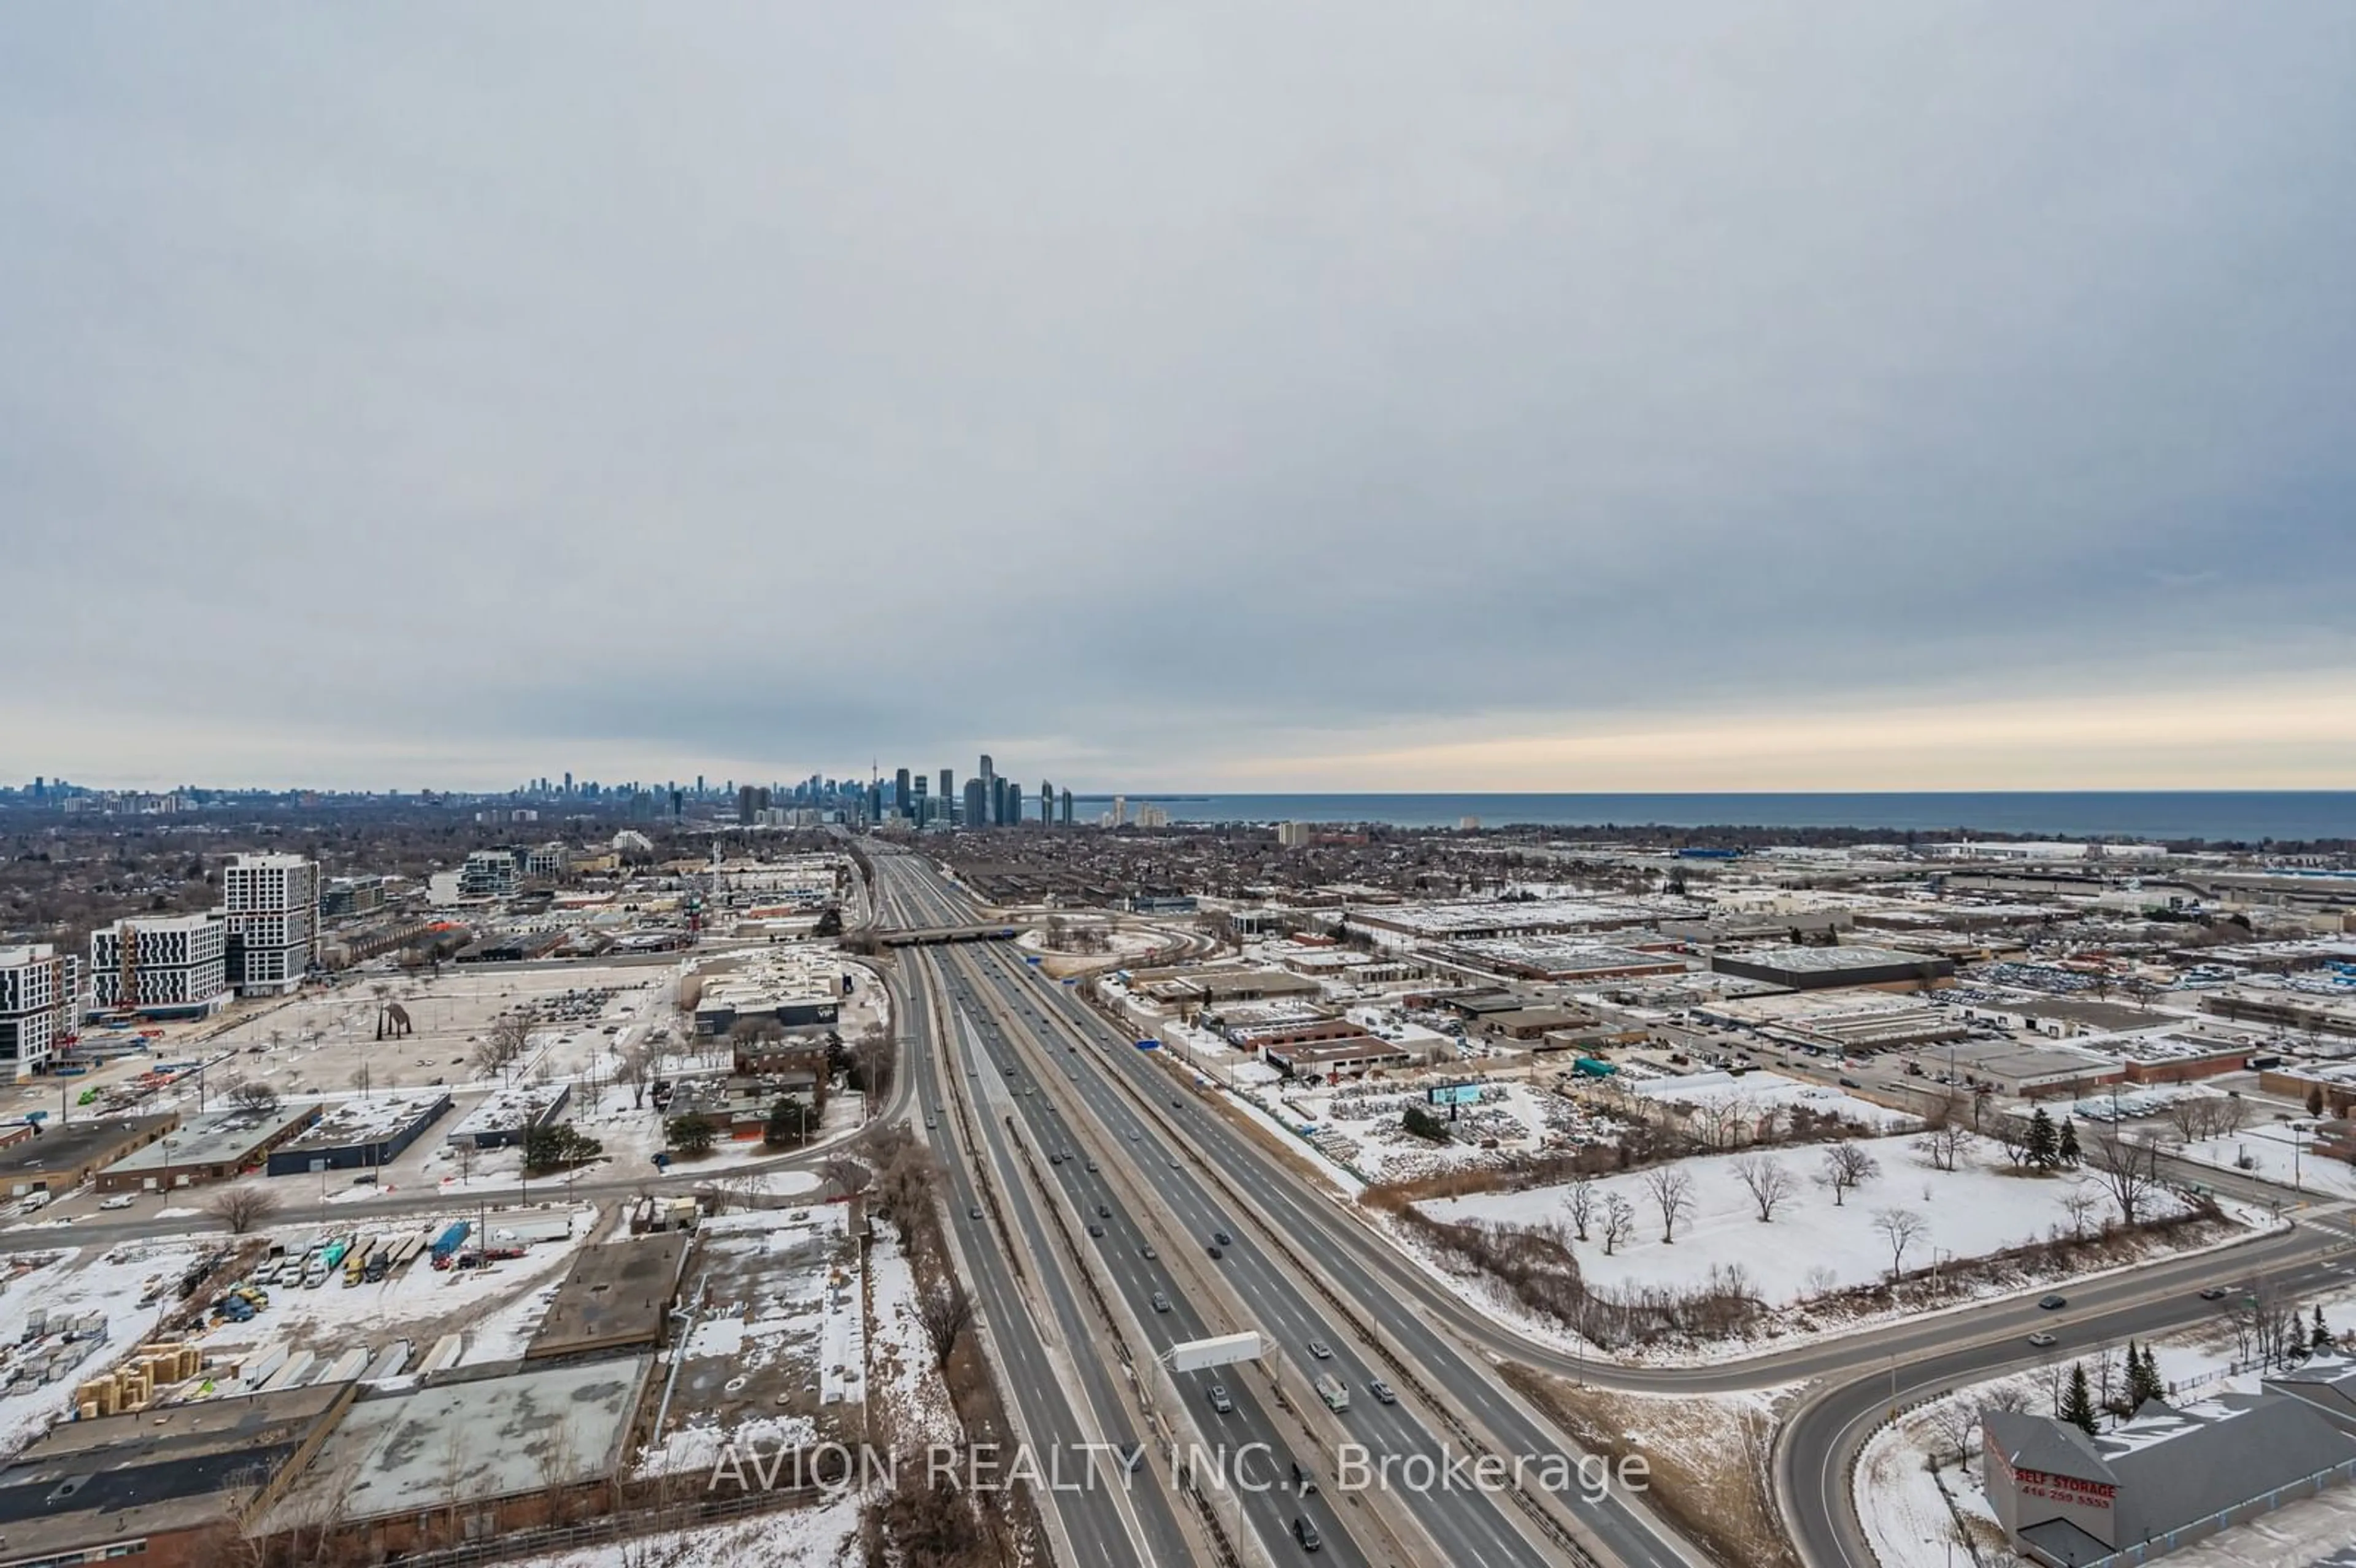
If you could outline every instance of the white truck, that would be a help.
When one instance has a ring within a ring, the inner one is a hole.
[[[1315,1378],[1313,1386],[1320,1397],[1330,1409],[1337,1413],[1348,1410],[1350,1403],[1350,1392],[1346,1385],[1332,1373],[1324,1373]]]

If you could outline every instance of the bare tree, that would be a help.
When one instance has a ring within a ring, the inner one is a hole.
[[[1845,1190],[1858,1187],[1865,1180],[1879,1175],[1879,1164],[1872,1155],[1859,1145],[1845,1140],[1828,1146],[1824,1152],[1823,1160],[1826,1179],[1835,1191],[1837,1207],[1843,1204]]]
[[[1957,1170],[1962,1152],[1970,1143],[1973,1135],[1965,1122],[1950,1115],[1934,1121],[1923,1136],[1916,1141],[1916,1147],[1928,1155],[1934,1168],[1950,1172]]]
[[[2086,1152],[2087,1162],[2108,1189],[2119,1210],[2123,1222],[2131,1229],[2140,1221],[2153,1189],[2160,1184],[2157,1147],[2131,1140],[2115,1123],[2105,1125],[2091,1137]]]
[[[643,1041],[628,1046],[621,1054],[615,1071],[616,1081],[628,1087],[632,1093],[634,1110],[644,1110],[646,1094],[653,1076],[654,1056],[650,1046]]]
[[[1795,1183],[1791,1172],[1782,1161],[1769,1157],[1753,1156],[1736,1160],[1734,1167],[1735,1173],[1748,1191],[1762,1223],[1772,1222],[1776,1211],[1794,1197]]]
[[[1635,1213],[1633,1207],[1625,1198],[1615,1191],[1605,1196],[1601,1219],[1604,1254],[1610,1256],[1627,1240],[1633,1229]]]
[[[1902,1274],[1902,1256],[1912,1244],[1922,1238],[1927,1231],[1927,1223],[1917,1211],[1895,1207],[1877,1210],[1872,1218],[1872,1228],[1881,1235],[1892,1252],[1891,1277],[1894,1281]]]
[[[1592,1173],[1581,1173],[1574,1177],[1569,1186],[1567,1206],[1578,1242],[1589,1241],[1590,1225],[1596,1210],[1598,1192],[1595,1178]]]
[[[220,1221],[233,1235],[243,1235],[268,1221],[281,1208],[276,1196],[262,1187],[233,1185],[220,1189],[205,1207],[207,1214]]]
[[[1690,1214],[1694,1205],[1691,1176],[1674,1166],[1661,1166],[1645,1172],[1643,1180],[1661,1218],[1664,1244],[1673,1244],[1675,1230],[1678,1221]]]
[[[2079,1182],[2061,1198],[2060,1203],[2070,1221],[2073,1239],[2083,1239],[2089,1221],[2103,1200],[2099,1190],[2092,1182]]]
[[[274,1111],[281,1102],[278,1091],[266,1083],[257,1080],[247,1080],[237,1083],[229,1093],[230,1101],[239,1108],[264,1113]]]
[[[1933,1432],[1953,1454],[1953,1463],[1965,1463],[1972,1454],[1979,1424],[1979,1405],[1962,1398],[1953,1398],[1938,1402],[1926,1414]]]
[[[918,1301],[916,1310],[919,1324],[934,1351],[937,1371],[946,1368],[959,1338],[973,1317],[973,1307],[964,1289],[954,1281],[942,1281]]]

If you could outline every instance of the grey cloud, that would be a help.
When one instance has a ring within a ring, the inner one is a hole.
[[[2356,12],[2320,1],[2247,9],[2126,3],[2035,13],[1959,6],[1502,8],[1204,6],[1130,19],[1088,8],[119,7],[0,16],[0,494],[20,595],[8,651],[73,713],[17,771],[73,771],[77,741],[159,711],[212,720],[220,751],[159,773],[235,775],[241,724],[318,725],[325,779],[340,734],[412,736],[487,760],[593,738],[674,773],[701,755],[773,758],[780,772],[1037,746],[1042,763],[1134,779],[1200,757],[1491,710],[1569,725],[1632,707],[1952,692],[1965,684],[2306,669],[2350,656],[2356,316],[2345,282],[2356,224]]]

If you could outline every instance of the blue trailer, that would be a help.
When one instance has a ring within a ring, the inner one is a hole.
[[[446,1266],[448,1262],[464,1244],[471,1231],[471,1221],[460,1220],[453,1222],[434,1243],[429,1250],[431,1261],[437,1267]]]

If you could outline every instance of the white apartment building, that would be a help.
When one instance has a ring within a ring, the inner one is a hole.
[[[227,1000],[227,923],[221,911],[193,914],[126,917],[91,934],[90,1007],[94,1013],[123,1008],[147,1014],[199,1015],[216,1010]]]
[[[459,893],[465,898],[500,898],[511,896],[517,891],[522,876],[522,865],[518,856],[510,850],[478,850],[469,853],[459,873]]]
[[[60,955],[48,944],[0,947],[0,1079],[21,1080],[46,1070],[59,1050],[74,1036],[80,982],[79,959],[72,955]]]
[[[304,857],[282,854],[239,854],[222,872],[223,908],[228,937],[229,980],[241,995],[287,994],[296,990],[318,953],[321,877],[318,863]]]

